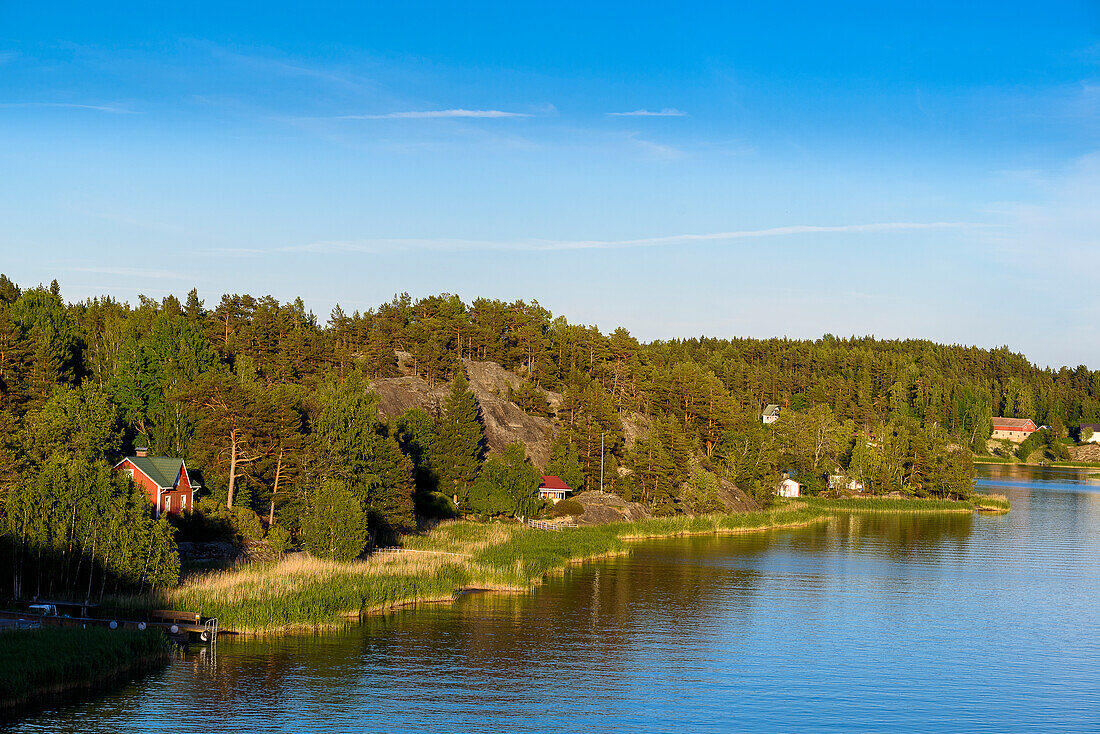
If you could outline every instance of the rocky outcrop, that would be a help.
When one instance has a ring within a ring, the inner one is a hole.
[[[573,518],[574,522],[581,525],[596,525],[622,521],[630,521],[642,519],[653,516],[642,504],[626,501],[617,495],[597,490],[579,492],[570,498],[584,506],[584,512],[580,515]]]
[[[735,513],[756,511],[761,509],[760,505],[753,499],[731,482],[721,478],[717,492],[718,499],[727,513]]]
[[[1100,444],[1086,444],[1086,445],[1070,447],[1069,450],[1071,461],[1088,462],[1100,462]]]
[[[490,452],[501,453],[510,442],[519,441],[526,445],[527,455],[536,466],[545,466],[550,457],[550,448],[555,429],[549,419],[529,415],[506,398],[509,389],[519,387],[521,378],[494,363],[464,360],[472,391],[477,399],[481,410],[487,444]],[[379,411],[384,417],[396,417],[413,407],[419,407],[436,416],[440,414],[449,389],[448,383],[430,384],[421,377],[407,375],[402,377],[377,379],[370,384],[380,398]],[[547,393],[551,405],[560,404],[561,396],[556,393]],[[399,354],[399,364],[408,365],[410,359]]]

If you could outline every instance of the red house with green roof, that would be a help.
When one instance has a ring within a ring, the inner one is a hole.
[[[151,457],[147,455],[147,449],[137,447],[135,456],[127,457],[113,467],[117,471],[125,471],[131,476],[136,486],[143,490],[155,509],[155,513],[158,518],[161,512],[176,513],[192,508],[196,485],[192,485],[183,459],[163,457]]]

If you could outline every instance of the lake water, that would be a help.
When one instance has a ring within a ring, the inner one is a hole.
[[[574,567],[527,595],[467,595],[457,603],[396,612],[345,633],[218,643],[215,656],[195,653],[115,693],[33,715],[10,728],[15,731],[129,732],[564,731],[938,731],[1100,731],[1100,484],[1088,482],[1080,471],[983,468],[978,489],[1006,493],[1014,504],[1009,515],[847,516],[807,529],[638,543],[631,556]]]

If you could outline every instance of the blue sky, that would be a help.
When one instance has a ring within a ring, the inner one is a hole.
[[[211,306],[226,291],[301,298],[323,318],[337,301],[347,310],[370,308],[400,292],[536,300],[556,314],[607,330],[623,325],[640,338],[863,334],[1012,347],[1044,365],[1100,365],[1100,6],[1096,2],[895,4],[889,3],[555,3],[535,10],[522,3],[189,3],[166,9],[155,3],[0,4],[0,270],[25,286],[57,278],[70,301],[104,293],[129,301],[197,288]]]

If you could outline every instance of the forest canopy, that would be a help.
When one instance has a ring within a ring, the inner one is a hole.
[[[419,517],[467,513],[526,516],[539,512],[535,491],[540,472],[559,474],[577,490],[604,486],[659,513],[714,511],[717,488],[727,481],[766,503],[783,473],[793,474],[811,491],[826,489],[829,476],[840,472],[873,492],[955,497],[969,492],[971,456],[986,452],[992,416],[1025,417],[1051,428],[1036,448],[1055,453],[1057,439],[1078,424],[1100,422],[1100,373],[1086,368],[1041,369],[1011,350],[826,335],[819,340],[688,338],[642,344],[621,327],[608,334],[555,316],[534,301],[462,300],[448,293],[414,300],[404,293],[374,309],[349,314],[337,306],[323,323],[301,303],[232,293],[207,306],[196,293],[128,304],[107,296],[66,304],[58,284],[23,289],[0,275],[0,549],[15,574],[9,589],[18,596],[53,580],[93,592],[173,583],[180,567],[174,538],[201,534],[219,523],[245,541],[275,528],[322,554],[341,559],[415,528]],[[505,398],[554,427],[547,466],[533,466],[522,444],[496,456],[488,455],[479,408],[464,371],[469,360],[497,363],[521,379]],[[204,489],[194,517],[155,520],[132,483],[111,473],[112,465],[141,445],[154,455],[184,458]],[[372,383],[401,375],[400,364],[432,386],[449,383],[447,397],[435,412],[418,407],[391,418],[382,417]],[[774,426],[762,425],[759,411],[772,402],[783,408]]]

